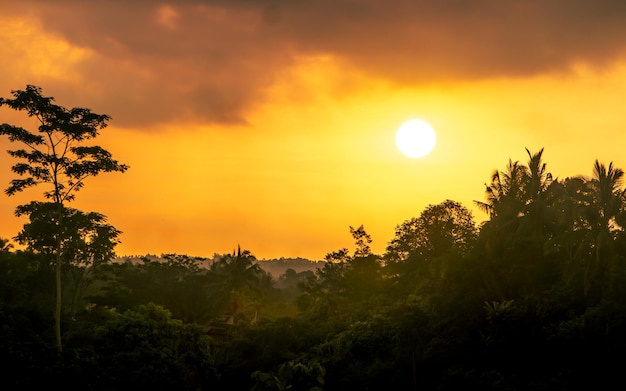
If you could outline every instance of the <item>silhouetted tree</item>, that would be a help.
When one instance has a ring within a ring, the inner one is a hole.
[[[54,104],[54,98],[43,96],[41,88],[33,85],[27,85],[25,90],[12,91],[13,99],[0,98],[0,107],[5,106],[17,111],[25,111],[29,117],[35,118],[39,122],[38,132],[31,132],[21,127],[5,124],[0,125],[0,134],[8,136],[10,141],[20,143],[24,148],[7,151],[11,156],[20,160],[11,170],[21,177],[13,180],[5,192],[9,195],[13,195],[29,187],[47,183],[50,187],[44,191],[44,197],[55,205],[54,210],[56,223],[63,226],[66,213],[65,204],[75,198],[75,193],[83,187],[86,179],[104,172],[124,172],[129,167],[114,160],[109,152],[98,146],[83,145],[83,143],[96,137],[101,129],[105,128],[110,117],[93,113],[88,109],[77,107],[70,109]],[[63,243],[65,238],[57,234],[54,253],[56,268],[57,295],[55,316],[57,348],[61,351],[61,319],[62,297],[61,272],[63,261]]]
[[[590,204],[591,213],[588,214],[593,242],[594,256],[587,261],[585,276],[585,290],[589,289],[592,278],[599,285],[603,292],[610,283],[608,279],[614,268],[617,254],[615,248],[614,240],[617,232],[622,230],[617,221],[623,221],[624,212],[625,190],[621,188],[624,174],[623,170],[613,166],[612,162],[607,166],[596,160],[594,164],[592,177],[589,183],[592,190]]]
[[[596,160],[594,164],[591,182],[594,192],[594,204],[597,208],[598,227],[604,231],[609,232],[619,228],[616,225],[616,219],[620,213],[624,213],[623,209],[624,199],[626,191],[621,188],[623,182],[624,170],[614,167],[612,162],[609,163],[608,167]]]
[[[526,151],[529,157],[527,171],[528,176],[526,185],[525,186],[526,198],[530,204],[536,203],[538,199],[547,189],[553,180],[551,173],[547,172],[547,167],[546,163],[542,161],[542,157],[544,149],[543,148],[533,155],[527,148]]]
[[[299,285],[303,293],[298,299],[300,309],[313,315],[326,318],[330,316],[344,314],[350,312],[355,314],[362,310],[368,311],[372,307],[367,304],[374,297],[380,297],[382,286],[382,278],[380,257],[372,253],[369,244],[373,241],[362,225],[357,228],[350,226],[350,232],[355,242],[354,255],[350,255],[350,251],[345,248],[326,254],[324,267],[317,269],[315,274]],[[345,306],[352,306],[351,311],[346,311]]]
[[[476,206],[485,212],[489,214],[491,218],[500,217],[508,220],[517,217],[522,211],[525,201],[524,187],[526,182],[527,175],[527,168],[516,161],[509,160],[506,171],[495,170],[491,177],[491,183],[485,186],[486,202],[475,201]]]
[[[61,251],[60,256],[65,262],[66,270],[72,277],[73,288],[70,312],[74,313],[76,303],[90,283],[95,269],[104,264],[114,257],[114,248],[117,243],[120,232],[112,226],[106,223],[106,219],[103,215],[93,212],[87,213],[71,208],[61,208],[61,217],[63,224],[59,224],[59,204],[47,202],[31,202],[30,204],[19,206],[16,211],[17,216],[27,215],[30,222],[25,224],[22,231],[17,235],[16,240],[21,244],[27,245],[28,250],[50,256],[54,255],[56,251]]]
[[[350,232],[355,240],[355,247],[354,258],[363,258],[372,255],[372,253],[369,245],[372,241],[371,237],[365,230],[363,224],[356,229],[350,226]]]
[[[484,212],[489,214],[490,220],[488,225],[495,226],[494,229],[508,235],[518,229],[519,225],[527,222],[525,229],[542,229],[547,219],[547,190],[553,181],[552,174],[547,171],[547,164],[542,160],[544,148],[535,153],[531,153],[529,149],[525,149],[529,157],[527,167],[510,159],[505,171],[495,170],[491,178],[491,184],[486,186],[486,201],[474,201],[475,205]],[[528,217],[523,221],[521,217]]]
[[[387,251],[384,257],[388,262],[394,263],[406,260],[410,257],[419,257],[431,259],[447,252],[453,251],[462,254],[470,250],[476,238],[477,230],[472,213],[460,203],[450,200],[446,200],[438,205],[430,205],[422,211],[419,217],[410,219],[397,226],[395,235],[387,247]]]
[[[356,228],[349,226],[350,233],[355,241],[355,249],[352,257],[348,248],[343,248],[326,254],[324,259],[328,262],[333,262],[337,263],[350,262],[357,258],[367,258],[375,255],[371,252],[370,243],[372,243],[371,235],[367,233],[363,225]]]
[[[258,304],[261,295],[271,289],[272,280],[270,275],[261,269],[256,258],[249,250],[242,250],[238,246],[237,251],[223,256],[211,265],[210,269],[215,275],[219,277],[219,283],[226,299],[229,307],[228,311],[234,315],[251,315],[256,317],[259,308]],[[255,314],[246,314],[243,307],[246,300],[253,302]]]

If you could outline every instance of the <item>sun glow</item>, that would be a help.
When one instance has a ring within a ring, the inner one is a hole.
[[[436,136],[432,127],[425,121],[414,119],[415,120],[410,120],[401,125],[396,134],[396,143],[399,150],[408,157],[413,158],[420,158],[426,156],[434,149],[436,142]]]

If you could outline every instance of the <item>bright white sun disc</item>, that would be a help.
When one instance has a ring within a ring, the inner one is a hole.
[[[418,158],[426,156],[434,149],[436,142],[436,136],[434,130],[427,122],[420,120],[409,120],[400,126],[396,134],[396,143],[399,150],[408,157],[414,158]]]

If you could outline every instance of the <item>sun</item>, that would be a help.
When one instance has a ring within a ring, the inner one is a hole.
[[[420,158],[426,156],[434,149],[436,142],[436,135],[432,127],[426,122],[422,120],[414,119],[406,122],[401,125],[396,134],[396,143],[399,150],[408,157],[413,158]]]

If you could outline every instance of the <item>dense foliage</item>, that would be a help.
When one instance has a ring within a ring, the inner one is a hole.
[[[63,307],[64,352],[53,349],[54,268],[48,253],[12,250],[5,239],[0,254],[0,358],[6,363],[3,389],[27,389],[42,381],[67,387],[100,390],[124,389],[325,390],[361,389],[452,390],[471,388],[491,390],[558,390],[585,388],[602,389],[620,379],[620,359],[626,351],[626,197],[621,185],[623,170],[596,161],[591,176],[556,179],[547,170],[541,152],[528,154],[528,163],[510,162],[503,171],[495,171],[486,187],[486,200],[476,202],[490,218],[478,227],[469,209],[450,199],[424,209],[419,216],[400,223],[384,254],[372,254],[369,245],[373,241],[363,226],[350,229],[355,241],[354,248],[329,252],[326,261],[309,270],[289,269],[274,279],[249,251],[238,249],[210,260],[170,254],[158,260],[147,257],[117,262],[65,265],[64,277],[89,274],[88,284],[80,285],[81,295],[74,295],[77,284],[65,284],[68,296],[77,298]]]

